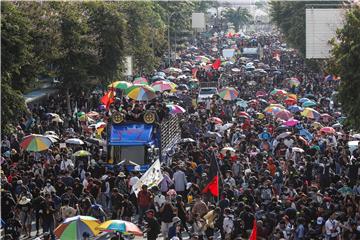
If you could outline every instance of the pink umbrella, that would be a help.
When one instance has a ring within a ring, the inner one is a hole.
[[[268,94],[264,91],[257,91],[256,93],[256,97],[261,98],[262,97],[266,97],[267,95]]]
[[[220,118],[216,117],[211,117],[213,118],[209,118],[209,120],[215,122],[217,124],[223,124],[223,122]]]
[[[288,119],[292,118],[292,114],[287,110],[282,110],[278,112],[275,115],[276,118],[279,118],[283,120],[290,120]]]
[[[326,112],[325,114],[322,114],[320,115],[321,119],[325,122],[327,122],[333,117],[328,114]]]
[[[292,127],[297,125],[299,122],[298,120],[294,119],[291,119],[287,120],[285,123],[284,121],[284,125]]]
[[[241,113],[240,111],[238,115],[239,117],[250,118],[250,115],[248,113],[242,111]]]
[[[334,128],[330,127],[324,127],[320,129],[320,132],[327,133],[328,134],[332,134],[336,132]]]

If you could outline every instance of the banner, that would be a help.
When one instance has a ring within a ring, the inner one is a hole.
[[[163,178],[162,172],[161,171],[161,167],[160,160],[156,160],[153,164],[137,182],[132,188],[132,192],[134,192],[136,196],[141,189],[142,185],[147,185],[149,189],[150,188],[159,184]]]
[[[145,164],[147,165],[139,165],[135,166],[131,165],[126,166],[127,170],[127,171],[132,172],[136,171],[140,172],[144,172],[148,170],[150,166],[151,165]]]

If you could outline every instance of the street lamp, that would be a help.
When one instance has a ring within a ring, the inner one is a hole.
[[[177,13],[178,12],[172,12],[169,16],[168,14],[168,19],[167,24],[168,22],[167,26],[168,24],[168,47],[169,61],[168,59],[169,66],[170,68],[171,62],[171,49],[170,34],[170,25],[171,17]]]

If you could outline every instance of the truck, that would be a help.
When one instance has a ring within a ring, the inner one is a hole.
[[[166,117],[159,123],[156,119],[156,112],[152,111],[146,111],[143,115],[143,121],[127,121],[122,113],[118,112],[114,113],[111,118],[107,127],[107,141],[108,163],[114,165],[126,161],[141,165],[149,164],[158,159],[166,164],[170,161],[169,154],[173,148],[181,139],[181,131],[179,123],[179,118],[176,116],[170,115]]]

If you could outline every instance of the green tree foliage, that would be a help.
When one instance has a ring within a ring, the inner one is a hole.
[[[227,8],[223,13],[225,19],[229,22],[233,23],[234,27],[236,32],[238,32],[240,27],[249,22],[251,18],[251,16],[248,10],[244,8],[239,7],[235,9],[233,8]]]
[[[339,75],[341,77],[341,81],[339,93],[339,99],[341,103],[342,109],[348,116],[348,122],[355,130],[360,130],[360,70],[359,66],[360,58],[360,6],[355,6],[350,9],[346,15],[346,20],[343,28],[339,29],[337,32],[336,40],[332,40],[332,56],[330,60],[330,71],[335,74]]]

